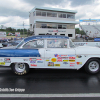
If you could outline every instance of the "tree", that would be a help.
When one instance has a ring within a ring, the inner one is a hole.
[[[76,28],[75,30],[75,34],[80,34],[80,32],[79,28]]]

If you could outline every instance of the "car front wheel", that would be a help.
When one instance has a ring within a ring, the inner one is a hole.
[[[87,72],[91,74],[97,74],[100,70],[100,64],[98,59],[91,59],[86,63],[85,68],[86,72]]]
[[[18,75],[23,75],[28,73],[29,72],[29,68],[28,64],[24,63],[13,63],[11,66],[13,72]]]

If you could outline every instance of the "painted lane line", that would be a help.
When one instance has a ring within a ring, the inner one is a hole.
[[[9,98],[13,98],[17,97],[18,99],[18,97],[27,98],[32,98],[33,97],[37,98],[40,97],[38,98],[43,97],[50,97],[48,98],[53,97],[100,97],[100,93],[79,93],[75,94],[0,94],[0,97],[4,98],[9,97]]]

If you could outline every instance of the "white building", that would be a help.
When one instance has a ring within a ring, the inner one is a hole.
[[[77,13],[76,11],[61,9],[52,8],[42,7],[36,7],[32,9],[29,14],[29,15],[30,31],[35,33],[33,34],[36,35],[44,35],[48,34],[53,35],[64,35],[69,37],[73,39],[75,38],[75,24],[79,24],[79,22],[76,22],[75,19],[75,14]]]

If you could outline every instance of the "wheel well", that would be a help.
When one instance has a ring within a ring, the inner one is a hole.
[[[91,57],[93,58],[89,58],[85,63],[83,66],[85,66],[88,61],[92,59],[98,59],[100,62],[100,58],[98,57]]]
[[[11,62],[10,67],[14,65],[12,64],[14,64],[16,63],[12,63]],[[27,64],[29,67],[29,64],[28,63],[24,63]],[[20,61],[20,63],[21,63],[21,62]]]

